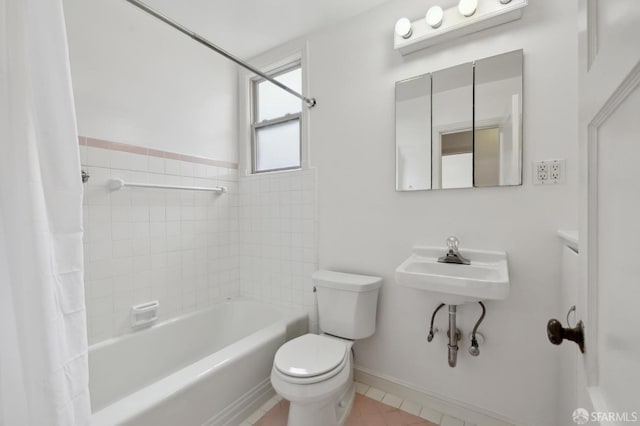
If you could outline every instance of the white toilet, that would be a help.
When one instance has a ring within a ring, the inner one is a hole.
[[[307,334],[287,342],[276,353],[271,375],[272,386],[279,395],[290,401],[288,426],[341,426],[349,413],[355,393],[355,386],[353,380],[353,357],[351,348],[355,339],[362,339],[374,335],[378,294],[382,282],[382,278],[321,270],[314,273],[312,277],[317,291],[318,312],[321,335]]]

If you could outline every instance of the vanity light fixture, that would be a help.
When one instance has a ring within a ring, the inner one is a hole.
[[[427,12],[425,18],[426,21],[429,26],[435,29],[441,26],[443,19],[444,13],[443,9],[439,6],[432,6]]]
[[[404,17],[397,20],[395,27],[395,33],[404,39],[410,38],[412,34],[412,27],[411,22],[408,18]]]
[[[431,7],[421,19],[411,21],[405,18],[399,19],[396,23],[394,35],[394,48],[404,55],[444,42],[479,31],[520,19],[524,9],[528,4],[529,0],[457,0],[449,7],[444,8],[437,6]]]
[[[469,17],[473,15],[476,11],[478,4],[478,0],[460,0],[458,4],[458,10],[460,14],[466,17]]]

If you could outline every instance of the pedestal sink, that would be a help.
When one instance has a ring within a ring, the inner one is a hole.
[[[395,274],[397,284],[423,290],[431,294],[437,301],[450,305],[457,305],[469,302],[476,302],[484,300],[504,300],[509,294],[509,278],[506,252],[496,251],[468,250],[461,250],[462,254],[470,260],[470,265],[464,265],[445,263],[439,263],[438,259],[446,253],[447,249],[443,247],[436,247],[414,246],[410,257],[397,267]]]

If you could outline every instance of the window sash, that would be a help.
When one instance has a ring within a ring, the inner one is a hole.
[[[256,174],[290,170],[298,170],[302,168],[302,126],[301,113],[296,113],[294,114],[288,114],[284,116],[269,120],[265,120],[259,123],[252,124],[252,142],[251,146],[252,164],[252,174]],[[294,120],[299,121],[299,130],[298,141],[300,149],[299,150],[299,158],[298,165],[288,167],[272,169],[265,169],[257,170],[257,130],[285,123]]]
[[[262,78],[254,78],[251,83],[251,101],[252,105],[251,130],[251,173],[255,174],[291,170],[298,170],[302,168],[303,153],[302,138],[303,127],[302,112],[302,107],[300,112],[287,114],[283,116],[256,122],[258,117],[259,95],[258,85],[266,80]],[[299,161],[297,166],[273,169],[257,170],[257,130],[268,127],[288,122],[288,121],[298,120],[300,133],[298,138],[299,150]],[[302,67],[300,60],[277,69],[269,74],[273,78]]]

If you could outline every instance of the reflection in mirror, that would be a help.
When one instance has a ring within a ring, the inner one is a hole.
[[[473,187],[473,63],[468,63],[432,73],[432,149],[433,157],[432,164],[433,188],[464,188]]]
[[[440,159],[441,179],[441,188],[465,188],[473,186],[473,136],[472,131],[455,132],[440,135],[441,147]]]
[[[431,125],[430,121],[431,113],[431,77],[429,74],[396,83],[396,191],[424,190],[431,188],[431,148],[430,131]]]
[[[522,49],[504,54],[475,61],[475,122],[474,183],[475,187],[518,185],[522,184],[522,68],[523,58]]]

